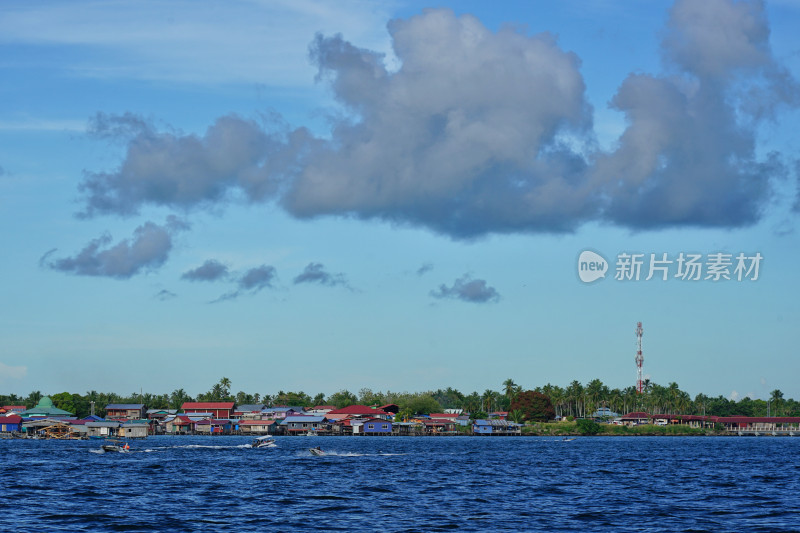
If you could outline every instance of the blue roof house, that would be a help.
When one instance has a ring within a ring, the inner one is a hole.
[[[392,422],[378,418],[374,418],[365,421],[361,427],[362,432],[367,435],[384,435],[392,433]]]
[[[479,419],[474,422],[472,427],[474,435],[520,435],[522,425],[510,421],[497,419],[485,420]]]
[[[296,434],[308,432],[315,432],[327,430],[327,419],[323,416],[291,415],[285,417],[279,424],[284,427],[289,434]]]
[[[492,434],[492,426],[488,420],[482,419],[476,419],[473,424],[473,434]]]

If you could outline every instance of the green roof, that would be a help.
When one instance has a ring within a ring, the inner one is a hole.
[[[75,414],[55,407],[52,401],[48,396],[43,396],[36,406],[19,414],[24,417],[43,416],[70,416]]]

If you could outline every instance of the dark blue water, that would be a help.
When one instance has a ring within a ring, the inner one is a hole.
[[[153,437],[133,443],[134,454],[98,453],[98,441],[0,441],[0,531],[442,531],[455,529],[469,531],[800,531],[800,438],[679,438],[673,437],[581,438],[569,443],[547,438],[450,438],[278,437],[278,448],[256,450],[242,447],[251,440],[244,437]],[[307,448],[319,445],[330,455],[313,457]]]

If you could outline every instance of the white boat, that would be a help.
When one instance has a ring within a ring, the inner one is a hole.
[[[101,445],[101,449],[105,452],[130,453],[130,447],[126,442],[124,445],[114,444],[107,444]]]
[[[318,434],[312,430],[308,430],[303,436],[317,436]]]
[[[278,447],[274,440],[273,436],[263,436],[261,437],[257,437],[251,445],[252,448],[259,448]]]
[[[318,448],[310,448],[309,450],[311,454],[317,456],[321,456],[325,454],[326,453],[322,451],[321,448],[317,447]]]

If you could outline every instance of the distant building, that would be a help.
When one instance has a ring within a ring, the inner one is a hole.
[[[149,425],[146,423],[141,423],[129,422],[121,424],[119,431],[119,436],[126,438],[146,438],[149,432]]]
[[[242,434],[261,435],[271,434],[275,433],[276,420],[253,420],[241,420],[239,423],[239,427]]]
[[[392,422],[381,418],[374,418],[363,421],[361,427],[361,431],[366,435],[390,435],[393,430]]]
[[[507,420],[491,419],[479,419],[474,421],[473,426],[473,434],[478,435],[521,435],[521,425]]]
[[[194,426],[197,433],[206,434],[204,433],[221,435],[230,434],[232,429],[232,424],[230,420],[224,419],[213,419],[211,420],[203,420],[195,422]]]
[[[591,418],[617,418],[621,416],[607,407],[599,407],[595,412],[590,415]]]
[[[455,421],[448,419],[432,419],[422,420],[422,423],[427,433],[432,434],[451,434],[456,433],[455,428]]]
[[[266,418],[278,420],[286,418],[288,416],[300,415],[305,414],[303,407],[295,406],[282,406],[278,407],[268,407],[263,410],[263,413]]]
[[[265,408],[265,404],[246,404],[235,407],[233,414],[233,418],[246,419],[254,419],[261,418],[263,414],[262,412]]]
[[[285,427],[286,431],[290,434],[295,434],[304,433],[310,431],[314,432],[327,431],[327,419],[323,416],[309,416],[288,416],[281,421],[280,425]]]
[[[11,415],[9,416],[4,416],[0,417],[0,432],[17,432],[21,431],[22,427],[22,417],[15,415]]]
[[[185,402],[182,407],[184,414],[189,415],[197,413],[210,413],[216,419],[229,419],[233,417],[234,406],[234,402]]]
[[[620,421],[622,425],[630,425],[628,426],[647,424],[650,422],[650,414],[643,412],[632,412],[620,417]]]
[[[75,414],[55,407],[51,399],[47,396],[43,396],[35,407],[31,408],[18,414],[25,418],[41,417],[44,418],[64,418],[73,416]]]
[[[115,419],[138,420],[145,418],[145,404],[108,404],[105,408],[107,419]]]
[[[378,407],[378,409],[394,415],[398,414],[400,409],[398,405],[394,404],[387,404],[382,406]]]
[[[86,422],[84,425],[86,429],[86,432],[89,437],[114,437],[118,436],[120,424],[122,423],[114,421],[100,421],[98,422]]]
[[[171,419],[166,419],[164,424],[165,428],[165,433],[176,435],[186,435],[194,432],[194,426],[195,422],[185,415],[178,415]]]
[[[162,421],[168,417],[173,416],[177,414],[177,410],[165,409],[148,409],[145,414],[147,419],[151,420]]]
[[[312,407],[306,411],[306,414],[318,416],[322,415],[326,415],[331,411],[338,409],[336,406],[326,405],[318,405],[313,407]]]

